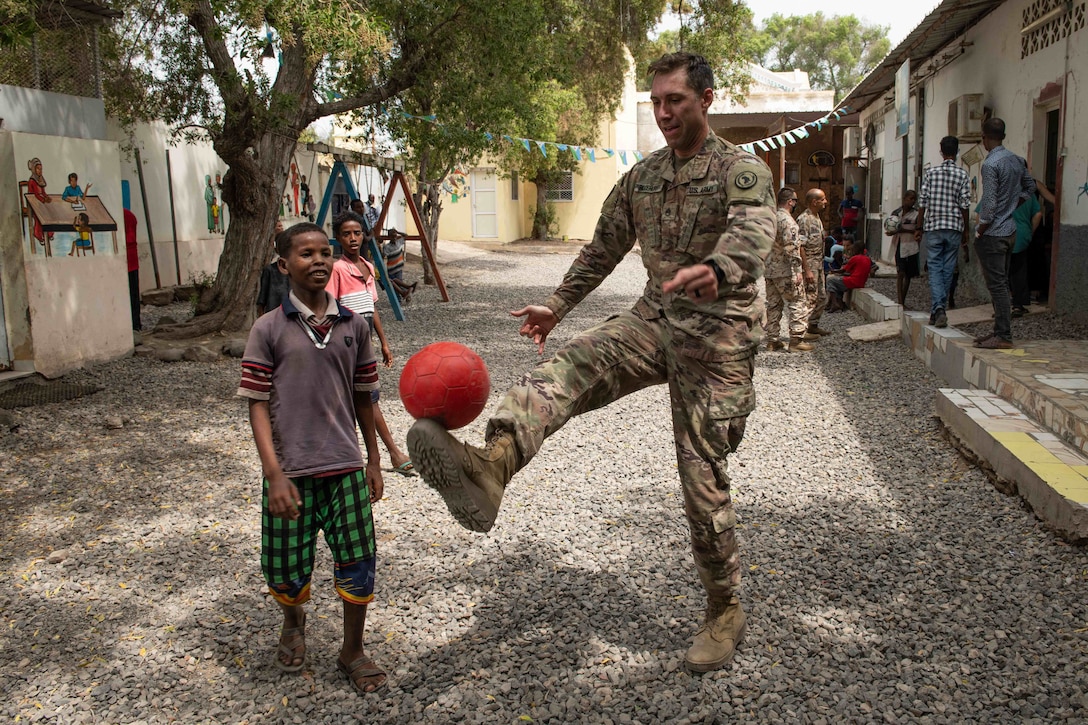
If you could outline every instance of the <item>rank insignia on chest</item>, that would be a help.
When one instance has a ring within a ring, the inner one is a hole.
[[[735,184],[738,189],[745,190],[750,189],[755,186],[758,180],[758,177],[756,173],[752,171],[743,171],[736,176]]]

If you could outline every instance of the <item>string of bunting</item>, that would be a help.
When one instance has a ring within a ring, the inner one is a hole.
[[[849,106],[844,106],[818,119],[804,124],[800,126],[769,137],[746,143],[738,144],[739,148],[755,155],[757,149],[765,152],[785,147],[809,136],[808,128],[813,128],[818,132],[826,125],[848,114],[851,110]]]
[[[617,149],[598,147],[590,147],[517,137],[506,134],[502,134],[497,137],[514,145],[521,144],[527,152],[533,152],[534,145],[544,157],[548,157],[548,147],[554,148],[556,152],[565,151],[570,151],[578,162],[586,158],[592,163],[596,162],[598,154],[602,153],[609,158],[618,155],[624,164],[628,163],[627,159],[629,154],[636,160],[641,161],[643,157],[642,151],[628,149]],[[438,125],[437,117],[433,114],[420,116],[401,111],[399,115],[406,119],[414,119]],[[496,135],[486,131],[482,134],[490,141],[495,141]],[[386,109],[387,114],[392,112]]]
[[[517,137],[502,133],[499,138],[509,143],[522,145],[527,152],[532,152],[534,145],[544,157],[548,157],[548,147],[552,147],[559,151],[570,151],[579,162],[585,158],[595,164],[597,153],[602,152],[609,158],[618,154],[623,164],[627,164],[628,153],[637,161],[643,160],[643,153],[637,150],[589,147]],[[809,136],[809,127],[819,131],[826,125],[847,115],[851,110],[849,106],[844,106],[818,119],[794,128],[756,141],[738,144],[741,149],[754,154],[757,149],[765,152],[785,147]],[[413,115],[400,110],[400,115],[406,119],[413,119],[439,125],[435,114],[424,115]],[[483,135],[491,142],[496,138],[494,134],[484,131]],[[387,108],[386,113],[392,113]]]

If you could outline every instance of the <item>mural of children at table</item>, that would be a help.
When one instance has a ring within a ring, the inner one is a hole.
[[[74,171],[68,175],[68,185],[63,191],[61,196],[62,200],[71,203],[74,207],[83,205],[83,201],[85,196],[85,191],[79,185],[78,180],[78,176]],[[86,192],[89,192],[94,183],[88,183]]]
[[[86,256],[87,250],[94,254],[93,233],[90,223],[89,215],[85,212],[79,212],[74,219],[73,225],[78,235],[77,239],[73,243],[68,256]]]
[[[45,191],[47,183],[43,175],[42,164],[39,158],[35,157],[28,162],[28,168],[31,172],[28,182],[28,193],[33,195],[40,201],[44,203],[52,203],[52,197]],[[48,256],[49,246],[54,236],[52,232],[45,232],[39,220],[34,216],[32,234],[34,239],[45,248]]]
[[[207,225],[209,233],[213,233],[217,230],[218,216],[218,204],[215,190],[212,184],[212,179],[210,175],[205,176],[206,185],[204,196],[206,204],[207,218]]]

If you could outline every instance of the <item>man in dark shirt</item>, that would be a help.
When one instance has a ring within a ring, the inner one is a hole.
[[[1013,215],[1020,203],[1035,193],[1036,185],[1027,168],[1026,161],[1004,148],[1005,124],[1001,119],[994,117],[983,122],[983,145],[989,153],[981,168],[983,188],[975,248],[990,293],[994,311],[994,329],[992,335],[976,341],[975,346],[988,349],[1010,349],[1014,347],[1011,332],[1011,311],[1008,272],[1013,247],[1016,237],[1016,224]]]
[[[270,310],[278,308],[287,297],[290,291],[289,276],[280,271],[277,261],[278,257],[274,252],[272,261],[262,270],[256,304],[258,318]],[[277,221],[272,243],[275,248],[275,239],[284,229],[283,221]]]

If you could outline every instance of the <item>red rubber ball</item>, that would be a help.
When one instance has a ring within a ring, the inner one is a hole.
[[[427,418],[434,419],[448,429],[460,428],[472,422],[485,408],[490,391],[490,383],[488,371],[481,357],[464,345],[450,341],[431,343],[420,350],[406,362],[399,381],[399,392],[405,408],[416,419]]]

